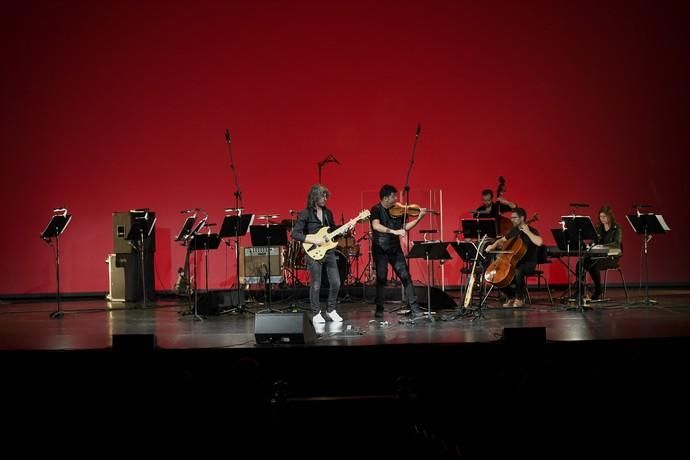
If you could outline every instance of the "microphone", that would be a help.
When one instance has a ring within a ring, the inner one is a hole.
[[[231,140],[229,130],[226,127],[225,135],[226,141],[229,145],[231,142]]]
[[[337,163],[335,164],[340,164],[338,160],[332,155],[329,156],[329,157],[331,161]]]
[[[195,209],[190,209],[178,211],[182,214],[189,213],[191,213],[197,211],[199,211],[199,208],[193,208]]]
[[[418,123],[416,131],[416,137],[419,137],[421,132],[421,123]]]
[[[341,225],[344,225],[344,213],[341,213]]]
[[[584,208],[589,207],[589,204],[581,203],[569,203],[570,208],[571,207],[578,208]]]

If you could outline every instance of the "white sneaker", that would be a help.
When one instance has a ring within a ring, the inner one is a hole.
[[[343,318],[335,311],[337,310],[333,310],[329,312],[328,313],[333,322],[343,322]]]
[[[326,321],[322,315],[321,312],[320,312],[313,316],[312,321],[313,324],[325,324]]]

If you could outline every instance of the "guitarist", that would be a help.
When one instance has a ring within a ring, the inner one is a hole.
[[[502,306],[519,308],[524,306],[525,284],[525,277],[534,273],[537,263],[538,247],[543,245],[543,240],[538,231],[525,222],[526,216],[526,211],[522,208],[517,207],[511,211],[511,221],[513,228],[503,237],[497,240],[485,249],[489,253],[496,249],[501,249],[508,241],[514,237],[520,237],[523,243],[527,246],[527,250],[523,258],[517,262],[515,276],[513,283],[507,287],[503,288],[503,292],[508,296],[508,301]]]
[[[311,277],[310,296],[310,304],[313,315],[313,324],[322,324],[327,321],[342,322],[342,318],[336,311],[336,302],[341,282],[335,255],[332,249],[327,251],[322,260],[314,260],[309,255],[305,256]],[[332,211],[325,206],[330,195],[328,189],[319,184],[314,184],[308,193],[306,208],[301,211],[293,228],[292,238],[297,241],[315,244],[319,246],[329,242],[327,239],[319,239],[314,234],[324,227],[335,227],[335,222]],[[320,294],[322,270],[324,263],[326,267],[329,285],[329,291],[326,310],[322,310],[320,304]]]
[[[417,218],[409,222],[404,222],[403,217],[392,217],[388,211],[397,203],[397,189],[391,185],[384,185],[379,192],[380,202],[371,209],[371,226],[373,231],[372,244],[372,250],[376,272],[376,303],[375,318],[380,319],[384,317],[384,290],[387,279],[388,264],[390,263],[405,289],[405,295],[413,317],[422,317],[423,313],[417,302],[416,295],[405,258],[401,247],[399,238],[415,227],[426,213],[425,209],[421,208]]]

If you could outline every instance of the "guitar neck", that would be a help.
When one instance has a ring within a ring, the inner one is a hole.
[[[355,218],[342,225],[332,232],[328,234],[329,239],[330,239],[343,233],[353,224],[356,222],[357,218]]]

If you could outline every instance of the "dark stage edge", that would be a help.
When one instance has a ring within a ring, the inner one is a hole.
[[[249,314],[226,314],[196,322],[177,313],[184,307],[165,300],[145,309],[129,306],[107,309],[104,300],[65,302],[66,316],[60,320],[48,319],[53,303],[4,304],[0,310],[0,357],[3,371],[2,394],[14,402],[4,417],[10,421],[9,442],[31,425],[31,435],[51,440],[70,414],[69,433],[92,442],[111,442],[116,435],[124,448],[134,436],[141,447],[159,453],[220,453],[233,457],[246,454],[263,458],[285,457],[488,458],[523,456],[534,458],[609,456],[667,456],[684,447],[684,423],[673,421],[687,412],[690,380],[686,372],[690,340],[690,292],[685,290],[652,290],[657,306],[603,303],[584,313],[541,304],[519,310],[495,307],[485,310],[485,319],[424,322],[412,326],[399,324],[396,312],[385,313],[389,325],[369,325],[374,305],[358,302],[339,304],[345,324],[326,326],[316,344],[256,346],[253,339],[254,318]],[[111,349],[113,334],[155,335],[158,347],[150,352],[118,352]],[[502,334],[505,328],[546,327],[547,343],[503,341]],[[623,292],[614,289],[609,296],[621,300]],[[387,304],[389,312],[399,305]]]

